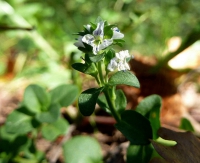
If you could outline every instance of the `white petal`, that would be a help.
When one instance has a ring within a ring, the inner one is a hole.
[[[124,50],[126,51],[121,51],[118,53],[116,53],[116,57],[121,60],[125,60],[125,59],[130,57],[129,52],[128,54],[128,50]]]
[[[82,41],[87,44],[92,45],[95,40],[94,36],[89,34],[87,34],[83,36]]]
[[[124,66],[126,70],[130,70],[130,68],[128,64],[129,63],[124,63]]]
[[[113,34],[112,39],[122,39],[124,36],[125,35],[119,32],[113,31]]]
[[[124,65],[122,61],[121,60],[118,64],[117,69],[118,67],[118,71],[126,70]]]
[[[100,51],[98,46],[94,44],[92,44],[93,48],[93,52],[95,55]]]
[[[80,47],[85,47],[82,41],[82,37],[83,38],[81,35],[78,39],[78,41],[74,43],[75,46]]]
[[[109,71],[113,71],[117,69],[117,65],[118,65],[116,61],[117,58],[112,58],[114,59],[111,59],[110,63],[109,63],[107,68]]]
[[[102,43],[100,44],[99,45],[99,50],[105,49],[106,47],[110,46],[113,42],[113,40],[111,39],[104,39]]]
[[[125,57],[123,52],[121,50],[120,52],[115,54],[118,59],[120,60],[124,60]]]
[[[112,27],[113,33],[112,39],[120,39],[124,37],[124,33],[123,35],[117,27],[114,27],[113,29]]]
[[[97,28],[93,31],[93,35],[96,37],[100,36],[102,39],[104,35],[104,21],[100,21],[97,25]]]
[[[125,58],[127,58],[131,57],[128,51],[129,50],[125,50],[124,52]]]

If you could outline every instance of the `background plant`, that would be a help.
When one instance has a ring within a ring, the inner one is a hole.
[[[70,124],[66,119],[61,116],[61,107],[67,107],[75,101],[79,91],[76,85],[68,85],[64,84],[57,87],[48,92],[45,89],[38,85],[29,85],[24,92],[24,96],[23,100],[17,109],[12,112],[7,118],[5,125],[1,127],[0,131],[1,135],[0,144],[0,160],[2,163],[13,162],[47,162],[44,153],[38,150],[36,146],[36,142],[40,136],[39,135],[41,134],[43,138],[49,141],[55,141],[58,137],[67,133]]]

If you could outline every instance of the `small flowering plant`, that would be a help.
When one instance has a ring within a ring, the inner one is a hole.
[[[81,72],[93,76],[96,80],[99,87],[86,90],[81,93],[78,99],[79,111],[85,116],[90,116],[94,112],[96,104],[109,113],[115,118],[116,122],[115,127],[131,142],[129,149],[139,151],[144,150],[152,152],[152,148],[149,145],[152,138],[157,138],[157,131],[160,127],[159,114],[160,112],[161,100],[159,96],[155,95],[148,97],[139,104],[135,110],[126,109],[127,101],[125,96],[122,90],[117,89],[117,85],[126,85],[138,88],[140,87],[138,79],[130,70],[128,62],[132,57],[127,50],[124,50],[115,52],[114,47],[117,45],[122,46],[124,34],[120,32],[116,25],[110,25],[105,21],[100,19],[95,23],[91,23],[84,26],[84,31],[77,33],[78,37],[77,41],[74,45],[85,54],[82,58],[83,62],[81,63],[74,63],[71,67]]]
[[[109,25],[106,21],[98,20],[96,24],[92,23],[83,27],[86,29],[83,32],[79,32],[78,35],[79,35],[78,42],[75,43],[79,50],[84,51],[85,55],[83,59],[84,63],[76,63],[72,65],[73,68],[83,73],[93,76],[96,80],[100,88],[92,88],[83,92],[79,98],[79,108],[82,114],[86,116],[91,115],[94,111],[96,103],[99,101],[98,96],[103,92],[107,101],[108,108],[118,122],[120,120],[120,116],[116,108],[115,102],[117,97],[116,86],[120,84],[124,84],[136,87],[139,87],[139,83],[135,75],[130,72],[130,68],[127,62],[132,57],[127,50],[121,51],[116,53],[113,49],[113,45],[119,45],[121,46],[124,41],[122,39],[125,35],[114,25]],[[120,90],[120,96],[124,96]]]

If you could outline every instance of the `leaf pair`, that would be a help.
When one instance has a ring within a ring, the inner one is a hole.
[[[136,108],[135,111],[131,110],[125,111],[125,113],[122,113],[122,120],[125,122],[120,123],[118,129],[129,139],[131,143],[128,148],[127,153],[127,163],[137,162],[144,163],[149,162],[149,161],[152,156],[153,150],[154,150],[151,144],[148,143],[150,143],[150,139],[156,139],[158,138],[157,131],[159,130],[160,126],[160,116],[161,100],[160,96],[156,95],[150,95],[141,101]]]
[[[115,92],[116,98],[115,103],[116,111],[120,114],[125,110],[127,103],[126,97],[125,96],[122,90],[116,90]],[[109,107],[104,94],[103,94],[99,96],[97,102],[99,106],[107,112],[110,113]]]
[[[78,94],[78,89],[76,86],[72,85],[63,85],[59,86],[48,93],[41,87],[37,85],[29,85],[26,89],[24,95],[24,99],[23,99],[21,107],[13,111],[8,117],[5,125],[7,132],[12,133],[14,133],[20,135],[25,134],[31,131],[35,128],[37,128],[40,124],[47,123],[53,123],[57,121],[59,119],[60,115],[60,109],[61,107],[65,107],[71,104],[76,98]]]
[[[94,112],[95,106],[97,102],[99,96],[101,92],[105,89],[107,89],[106,87],[103,87],[99,88],[92,88],[85,91],[80,94],[78,101],[80,111],[84,116],[88,116],[92,114]],[[138,79],[135,76],[135,75],[128,71],[120,71],[118,72],[117,72],[113,75],[110,78],[107,84],[108,88],[110,86],[114,86],[122,84],[128,85],[136,87],[140,87]],[[120,107],[125,105],[123,103],[121,104],[117,104],[119,105],[119,109],[123,109]],[[120,94],[119,96],[123,96],[122,97],[124,96]],[[106,103],[105,105],[107,105]]]
[[[135,111],[131,110],[127,110],[122,113],[121,116],[121,122],[120,122],[116,124],[116,128],[120,130],[131,143],[135,145],[143,145],[148,144],[150,143],[149,139],[156,138],[154,139],[158,138],[157,132],[160,127],[160,114],[161,100],[160,96],[156,95],[151,95],[142,100],[136,108]]]

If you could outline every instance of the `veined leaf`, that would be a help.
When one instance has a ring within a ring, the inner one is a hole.
[[[82,95],[80,95],[78,100],[79,108],[80,112],[85,116],[89,116],[90,115],[94,112],[96,103],[99,95],[103,89],[103,87],[99,88],[92,88],[85,91],[80,94]]]
[[[138,88],[140,87],[139,81],[138,80],[134,74],[129,71],[119,71],[117,72],[110,77],[108,84],[113,86],[114,85],[122,85],[120,84],[128,85]]]

